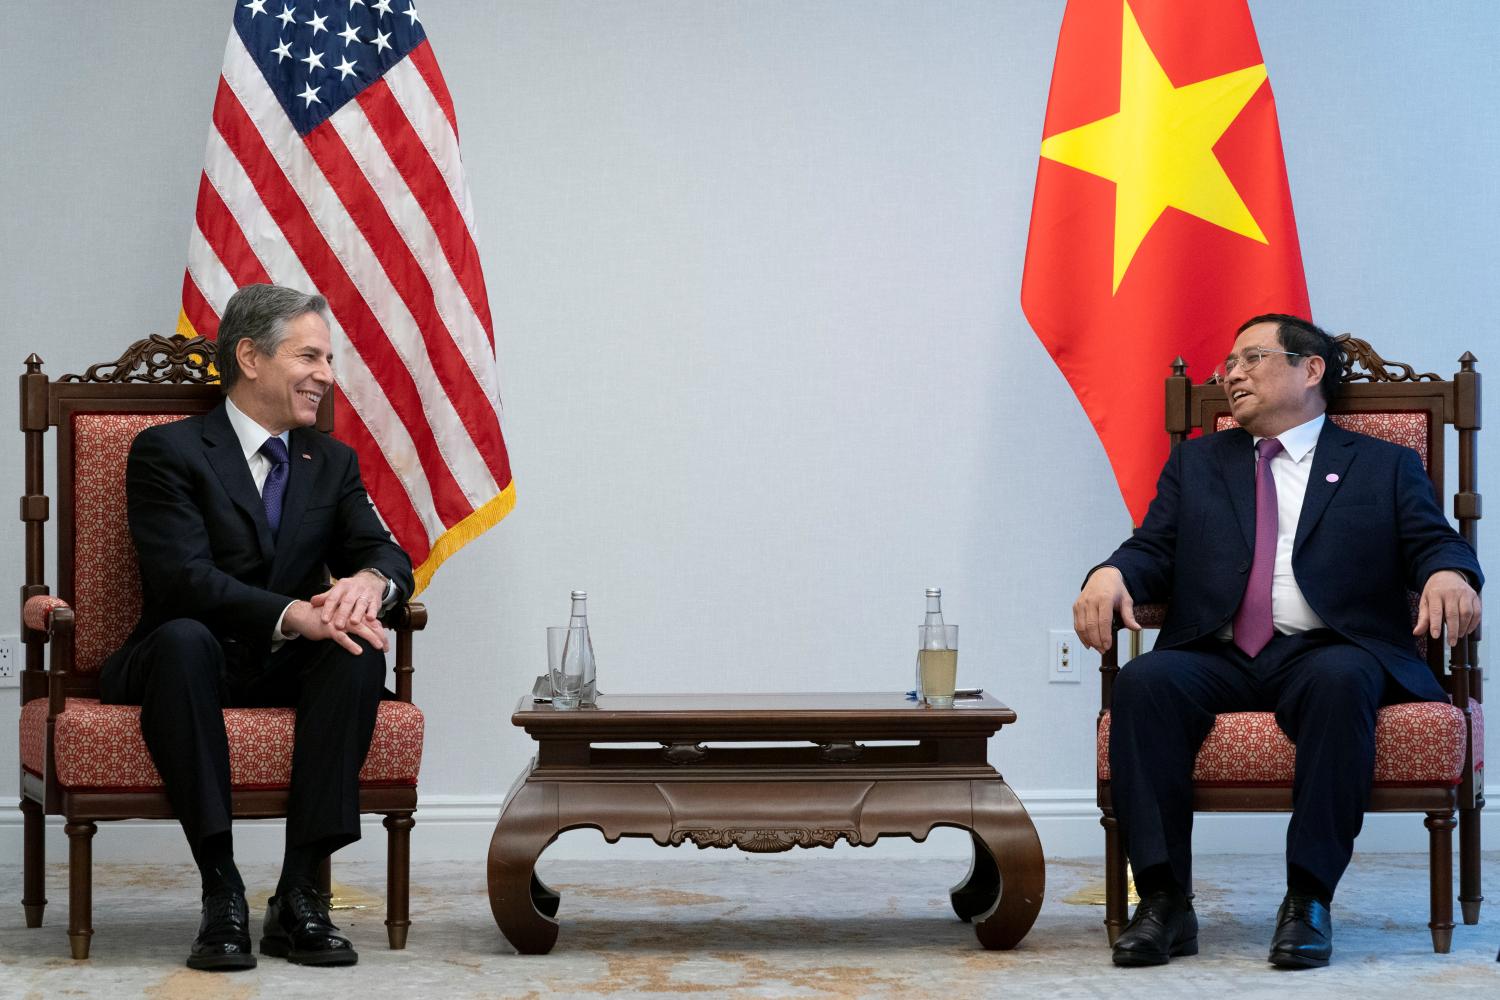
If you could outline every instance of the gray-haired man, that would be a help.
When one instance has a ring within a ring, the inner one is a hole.
[[[226,707],[291,706],[297,713],[283,870],[267,911],[260,951],[302,964],[347,966],[358,954],[328,919],[327,902],[315,886],[321,859],[359,837],[357,776],[371,741],[385,674],[385,638],[377,615],[413,590],[410,560],[391,540],[368,501],[353,450],[314,429],[318,407],[333,385],[331,341],[324,298],[266,284],[240,288],[227,304],[219,329],[218,363],[226,402],[207,414],[143,431],[132,445],[127,468],[128,521],[141,568],[143,611],[135,631],[103,668],[101,683],[105,702],[142,705],[142,732],[203,878],[203,918],[187,962],[191,968],[224,970],[254,967],[244,886],[233,858],[228,744],[221,710]]]

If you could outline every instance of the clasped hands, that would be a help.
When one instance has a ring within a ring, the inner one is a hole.
[[[1431,574],[1423,588],[1413,635],[1427,634],[1437,640],[1446,625],[1447,644],[1452,647],[1462,638],[1472,633],[1480,624],[1482,609],[1480,597],[1463,574],[1452,570],[1441,570]],[[1075,631],[1085,646],[1102,653],[1112,646],[1112,624],[1116,614],[1127,628],[1137,632],[1141,628],[1133,615],[1133,603],[1119,570],[1111,566],[1102,566],[1090,575],[1073,607]]]
[[[283,619],[283,629],[314,640],[331,639],[356,655],[363,651],[354,637],[364,638],[375,650],[384,651],[387,645],[384,629],[378,620],[387,584],[371,573],[362,571],[338,580],[326,591],[313,596],[310,601],[296,601],[287,610]]]

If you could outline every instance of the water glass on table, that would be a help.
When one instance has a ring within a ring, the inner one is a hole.
[[[919,625],[918,662],[922,696],[928,705],[935,708],[948,708],[953,706],[956,686],[956,674],[958,625]]]

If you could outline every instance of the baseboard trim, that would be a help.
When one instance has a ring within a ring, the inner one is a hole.
[[[411,844],[413,862],[461,861],[484,858],[504,798],[495,796],[421,795]],[[1093,788],[1017,790],[1036,826],[1047,857],[1095,857],[1103,854],[1103,836]],[[102,824],[95,838],[95,858],[102,862],[167,863],[185,859],[186,851],[178,824],[165,821],[134,821]],[[1195,822],[1196,850],[1201,853],[1278,853],[1285,836],[1286,814],[1199,814]],[[592,860],[660,859],[660,848],[648,840],[624,839],[611,846],[596,830],[578,830],[565,833],[548,849],[545,858]],[[969,857],[968,837],[960,830],[937,829],[924,844],[897,837],[857,851],[842,844],[832,852],[818,851],[819,857]],[[1371,852],[1426,852],[1428,838],[1417,814],[1370,814],[1356,849]],[[283,833],[281,820],[239,822],[235,828],[236,854],[246,863],[274,863],[280,859]],[[362,840],[340,852],[341,859],[379,861],[385,857],[385,833],[377,816],[365,818]],[[18,809],[0,810],[0,860],[20,862],[22,847],[22,818]],[[48,817],[47,857],[54,862],[66,859],[66,840],[59,817]]]

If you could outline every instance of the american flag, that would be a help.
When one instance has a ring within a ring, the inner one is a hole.
[[[514,489],[501,427],[493,328],[461,158],[454,108],[413,0],[236,0],[190,238],[178,331],[214,338],[223,308],[236,287],[263,281],[321,293],[330,303],[336,375],[336,434],[356,450],[370,497],[396,539],[412,557],[419,592],[445,558],[504,517],[514,505]]]

